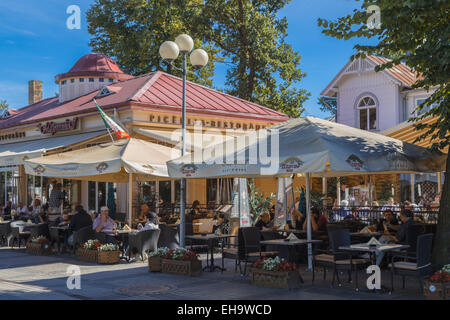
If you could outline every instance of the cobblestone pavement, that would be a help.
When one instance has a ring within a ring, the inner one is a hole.
[[[227,271],[204,272],[200,277],[189,277],[148,272],[147,263],[139,261],[131,263],[123,262],[116,265],[100,265],[78,261],[73,255],[66,254],[47,256],[36,256],[28,254],[22,249],[0,248],[0,300],[15,299],[33,300],[38,299],[70,300],[99,299],[117,299],[126,300],[131,299],[176,300],[183,299],[202,300],[206,299],[235,300],[309,299],[313,300],[338,299],[422,299],[419,293],[417,280],[407,281],[406,289],[401,289],[401,278],[397,276],[396,290],[392,295],[371,293],[361,291],[355,292],[353,285],[345,282],[346,275],[342,276],[343,283],[342,287],[331,288],[331,273],[324,281],[322,270],[317,270],[315,283],[311,285],[311,273],[305,271],[305,266],[300,269],[305,282],[300,289],[294,290],[275,289],[252,286],[248,278],[241,277],[239,271],[234,273],[234,261],[226,260]],[[72,265],[78,265],[81,270],[81,289],[68,289],[66,284],[68,279],[67,268]],[[359,288],[365,287],[366,276],[360,272],[359,279]],[[383,273],[382,284],[389,286],[389,273]],[[216,256],[216,264],[220,263],[220,256]]]

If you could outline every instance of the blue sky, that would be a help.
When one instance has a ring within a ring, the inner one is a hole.
[[[0,0],[0,100],[7,100],[11,108],[19,108],[27,105],[27,81],[32,80],[43,80],[44,98],[54,96],[58,89],[54,81],[54,76],[69,70],[79,57],[91,51],[88,44],[90,37],[87,28],[85,13],[95,0]],[[289,24],[287,40],[302,57],[300,68],[308,75],[297,86],[308,90],[311,94],[310,99],[305,103],[306,115],[323,117],[328,115],[321,112],[316,102],[321,91],[343,66],[354,51],[353,47],[355,41],[338,40],[323,35],[316,22],[319,17],[332,19],[348,14],[355,8],[359,8],[361,3],[354,0],[292,0],[290,4],[280,12],[280,16],[286,16]],[[66,21],[69,16],[66,12],[67,6],[77,4],[82,10],[81,30],[70,30],[66,28]],[[226,65],[217,65],[213,84],[217,87],[223,87]]]

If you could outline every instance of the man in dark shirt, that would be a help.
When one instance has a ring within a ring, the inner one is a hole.
[[[396,217],[393,215],[393,211],[390,209],[388,209],[384,211],[384,219],[379,220],[377,224],[377,231],[380,232],[394,234],[401,229],[398,221]]]
[[[81,205],[77,205],[75,209],[76,213],[77,214],[73,215],[70,221],[69,228],[72,231],[77,231],[84,227],[92,225],[92,220],[89,214],[85,211]]]
[[[400,215],[400,219],[402,223],[400,230],[397,232],[396,237],[396,242],[405,243],[407,234],[408,227],[415,224],[415,222],[413,218],[413,212],[410,210],[406,209],[402,211]]]

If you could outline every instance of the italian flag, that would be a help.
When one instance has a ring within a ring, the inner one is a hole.
[[[97,108],[108,131],[109,132],[110,130],[114,131],[115,136],[117,140],[124,139],[122,138],[128,139],[130,138],[129,134],[113,120],[103,111],[97,103],[95,99],[94,100]]]

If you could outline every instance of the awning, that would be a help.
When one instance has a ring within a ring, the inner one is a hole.
[[[48,150],[56,149],[74,144],[106,134],[104,130],[101,131],[89,132],[72,135],[52,137],[27,141],[16,143],[12,143],[0,145],[0,166],[20,165],[24,164],[24,159],[39,157]]]
[[[24,162],[26,174],[40,175],[48,177],[69,178],[82,180],[112,182],[128,182],[129,174],[134,174],[141,181],[162,179],[160,178],[168,179],[166,162],[180,156],[179,151],[169,147],[134,138],[101,144],[83,149],[30,159]]]

